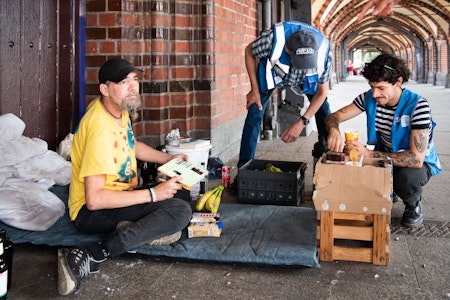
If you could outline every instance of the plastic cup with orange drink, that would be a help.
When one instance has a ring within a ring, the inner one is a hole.
[[[353,143],[358,143],[359,132],[354,130],[347,130],[343,133],[345,133],[345,138],[346,144]]]
[[[354,130],[347,130],[343,133],[345,133],[346,146],[347,145],[351,143],[358,143],[359,132]],[[352,149],[349,154],[350,154],[350,158],[353,163],[355,166],[358,160],[358,152],[354,149]]]

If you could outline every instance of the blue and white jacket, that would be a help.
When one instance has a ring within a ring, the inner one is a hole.
[[[409,150],[411,126],[410,121],[413,115],[417,102],[422,97],[406,89],[404,89],[395,112],[394,119],[392,125],[391,133],[392,151],[397,152],[401,150]],[[380,138],[375,129],[375,121],[377,104],[372,95],[372,91],[367,91],[364,101],[364,105],[367,116],[367,120],[368,144],[374,144],[377,150],[383,149]],[[431,167],[433,177],[441,172],[441,165],[434,146],[433,139],[433,131],[436,123],[431,119],[432,127],[432,131],[430,140],[428,144],[427,151],[424,161],[426,163]]]

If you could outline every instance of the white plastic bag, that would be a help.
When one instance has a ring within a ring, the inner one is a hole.
[[[6,224],[23,230],[44,231],[51,227],[54,223],[64,215],[65,211],[65,204],[56,195],[46,189],[44,185],[33,182],[28,182],[17,179],[8,179],[0,189],[0,220]]]
[[[57,153],[61,156],[66,160],[70,160],[70,155],[71,147],[73,140],[74,135],[71,133],[69,133],[65,138],[65,139],[60,142],[59,147]]]
[[[9,141],[14,140],[22,136],[26,126],[24,122],[18,117],[11,113],[7,113],[0,116],[0,144],[5,143],[6,145]]]
[[[43,179],[51,179],[58,185],[66,185],[70,183],[71,179],[71,163],[65,160],[55,152],[48,150],[45,153],[31,157],[26,160],[19,163],[16,166],[19,178],[20,178],[26,181],[34,181],[36,182]]]

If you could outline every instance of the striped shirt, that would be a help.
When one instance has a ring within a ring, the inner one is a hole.
[[[265,58],[269,59],[272,51],[273,45],[273,28],[262,33],[253,44],[252,49],[253,56],[259,58]],[[283,82],[279,87],[281,90],[287,86],[299,86],[303,88],[304,79],[307,71],[296,69],[290,66],[289,73],[284,76]],[[329,81],[331,74],[333,57],[332,56],[331,51],[328,51],[328,55],[327,62],[324,72],[321,74],[319,74],[319,83],[323,84]]]
[[[378,105],[377,103],[375,123],[376,130],[380,135],[381,140],[387,152],[392,152],[391,133],[392,125],[397,105],[393,107]],[[421,97],[418,102],[410,120],[412,130],[429,129],[429,142],[431,141],[432,135],[431,110],[429,104],[425,98]],[[367,92],[365,92],[356,97],[353,102],[361,111],[365,111],[364,104],[364,99]]]

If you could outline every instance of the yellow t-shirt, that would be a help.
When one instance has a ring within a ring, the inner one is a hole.
[[[135,154],[135,139],[133,133],[130,119],[128,113],[122,114],[122,126],[118,126],[116,122],[105,111],[98,97],[89,106],[78,127],[75,132],[71,148],[72,174],[68,204],[69,208],[69,213],[71,220],[75,220],[80,209],[86,203],[85,198],[85,188],[84,181],[85,177],[89,176],[105,174],[106,176],[105,188],[113,190],[129,190],[134,188],[138,185],[137,170],[137,166]]]

